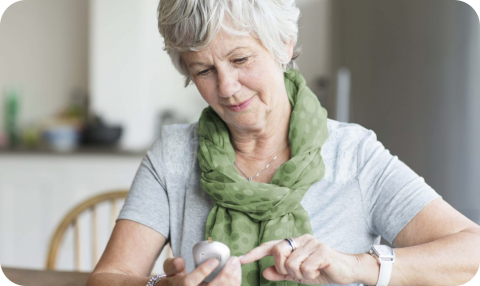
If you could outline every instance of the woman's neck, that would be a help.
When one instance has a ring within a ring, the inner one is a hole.
[[[292,110],[291,104],[286,97],[281,108],[271,116],[265,125],[262,129],[253,131],[245,130],[238,130],[234,128],[230,128],[230,136],[232,144],[237,156],[246,161],[254,161],[261,162],[268,161],[281,152],[288,146],[288,141],[289,121]]]

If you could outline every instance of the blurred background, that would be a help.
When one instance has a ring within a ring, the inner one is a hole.
[[[68,211],[87,198],[111,190],[128,189],[144,154],[164,124],[196,122],[206,105],[194,86],[184,87],[183,79],[174,68],[163,49],[163,42],[157,30],[156,15],[158,0],[26,0],[13,4],[3,15],[0,25],[0,263],[7,266],[38,269],[45,268],[49,245],[56,228]],[[479,18],[469,5],[455,0],[297,0],[301,12],[299,44],[304,51],[297,63],[309,85],[329,112],[329,118],[359,124],[376,132],[378,138],[392,154],[397,156],[421,176],[450,204],[476,223],[480,223],[480,76],[480,59]],[[86,242],[79,270],[91,271],[95,260],[87,249],[91,246],[90,214],[85,214],[78,220],[86,229],[78,237]],[[56,269],[65,270],[74,269],[74,234],[68,232],[61,245]],[[100,226],[98,247],[102,252],[112,229]],[[106,206],[98,209],[98,218],[110,216]],[[153,273],[163,273],[162,265],[158,262]]]

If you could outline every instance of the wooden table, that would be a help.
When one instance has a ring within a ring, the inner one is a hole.
[[[6,277],[11,281],[17,284],[24,286],[85,286],[90,273],[76,272],[53,271],[51,270],[37,270],[21,269],[5,267],[1,267]]]

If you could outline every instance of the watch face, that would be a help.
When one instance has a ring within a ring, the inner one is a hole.
[[[383,245],[377,245],[376,244],[375,249],[379,255],[380,256],[392,256],[393,254],[391,248],[387,246]]]

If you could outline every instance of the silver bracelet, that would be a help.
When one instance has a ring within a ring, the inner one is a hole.
[[[161,275],[156,275],[151,278],[146,285],[147,286],[154,286],[165,277],[168,275],[163,274]]]

